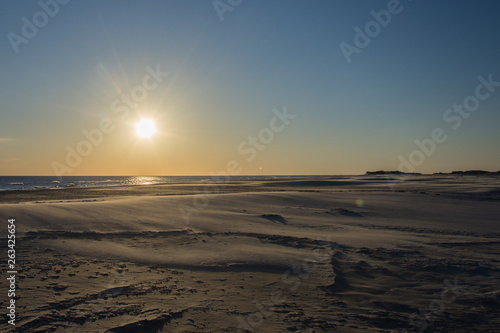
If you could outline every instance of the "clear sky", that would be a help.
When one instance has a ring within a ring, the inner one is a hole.
[[[68,1],[42,0],[38,1],[2,1],[0,13],[1,42],[0,53],[0,175],[204,175],[229,169],[240,174],[358,174],[377,169],[429,172],[475,169],[500,170],[500,71],[500,2],[496,1],[358,1],[222,0],[218,2],[191,0],[125,1],[103,0],[76,0]],[[142,118],[153,119],[157,132],[150,138],[138,137],[134,125]]]

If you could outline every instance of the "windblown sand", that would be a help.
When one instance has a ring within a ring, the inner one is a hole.
[[[500,176],[411,176],[402,181],[385,176],[341,177],[292,178],[287,180],[179,184],[109,188],[0,192],[0,218],[5,222],[11,218],[16,219],[18,281],[16,326],[6,324],[7,286],[6,226],[0,233],[4,256],[1,261],[2,331],[43,332],[423,332],[499,332],[500,321]]]

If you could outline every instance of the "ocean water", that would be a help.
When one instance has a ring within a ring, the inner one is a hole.
[[[141,185],[170,183],[193,182],[208,182],[220,180],[227,180],[219,177],[203,176],[66,176],[62,177],[48,176],[0,176],[0,191],[11,190],[25,190],[48,189],[56,189],[72,187],[84,188],[89,187],[117,186],[124,185]],[[268,179],[280,178],[284,176],[231,176],[231,180]]]

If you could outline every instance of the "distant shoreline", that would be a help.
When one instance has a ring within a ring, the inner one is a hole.
[[[76,187],[45,188],[28,190],[0,190],[0,204],[14,204],[26,202],[43,203],[79,200],[90,201],[99,201],[114,197],[157,196],[204,195],[269,191],[275,192],[286,191],[360,191],[374,190],[394,192],[421,191],[429,181],[436,181],[435,193],[442,193],[446,192],[447,185],[440,186],[439,178],[459,180],[463,176],[477,177],[477,181],[471,182],[478,186],[486,182],[489,176],[497,179],[498,173],[472,175],[465,173],[455,173],[426,175],[378,173],[371,173],[366,175],[348,176],[283,176],[267,179],[259,177],[245,179],[241,178],[233,178],[208,181],[204,180],[147,184],[126,184],[110,186]],[[453,192],[458,193],[470,192],[470,186],[466,185],[462,190],[455,188]],[[496,198],[498,193],[491,194]],[[485,181],[480,181],[481,177]]]
[[[482,170],[478,170],[456,171],[452,171],[451,173],[439,172],[430,174],[416,173],[409,173],[398,171],[388,171],[380,170],[378,171],[368,171],[364,174],[367,175],[418,175],[416,176],[424,175],[428,176],[429,175],[475,175],[473,176],[480,175],[500,175],[500,171],[493,172]]]

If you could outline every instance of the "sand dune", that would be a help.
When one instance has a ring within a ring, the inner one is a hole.
[[[372,332],[438,331],[449,332],[494,331],[499,327],[500,229],[500,183],[496,177],[411,176],[403,182],[395,178],[369,176],[322,177],[273,181],[230,182],[226,184],[185,184],[84,190],[80,189],[1,194],[0,215],[3,219],[16,218],[18,262],[20,267],[18,309],[19,321],[15,328],[3,323],[1,329],[22,332]],[[1,232],[3,245],[7,233]],[[8,288],[4,279],[0,288]]]

